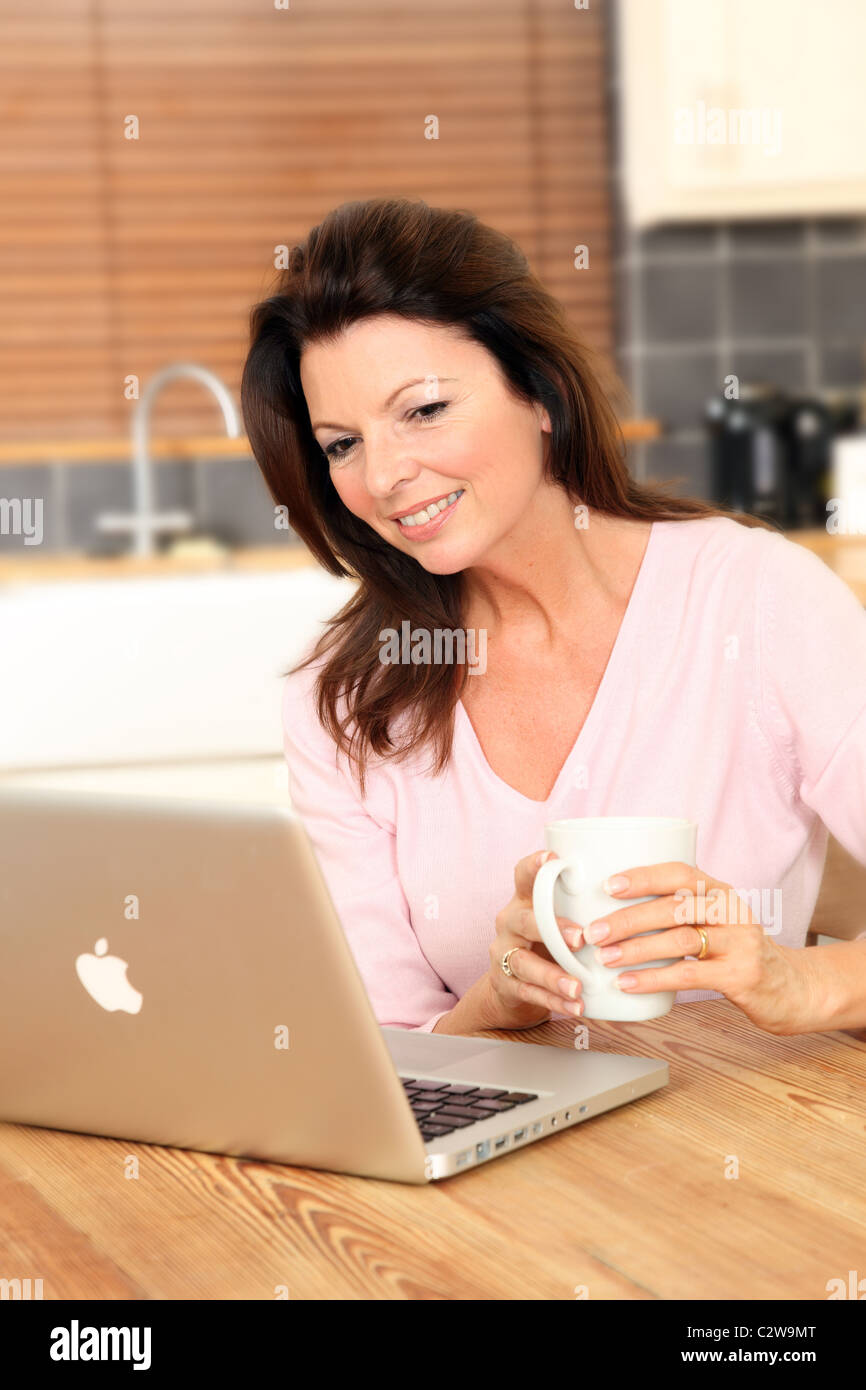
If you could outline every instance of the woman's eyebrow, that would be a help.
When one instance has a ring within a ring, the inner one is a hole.
[[[395,390],[387,399],[382,407],[383,411],[387,411],[402,392],[412,386],[432,381],[437,383],[442,382],[455,382],[457,378],[440,377],[430,373],[428,376],[411,380],[406,382]],[[348,427],[331,422],[321,421],[312,424],[313,430],[325,428],[343,429]]]

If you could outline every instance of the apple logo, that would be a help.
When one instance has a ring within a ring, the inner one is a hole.
[[[102,938],[95,943],[94,954],[85,953],[78,956],[74,962],[79,979],[90,996],[106,1011],[121,1010],[136,1015],[141,1009],[143,997],[126,978],[128,963],[118,957],[107,955],[108,939]]]

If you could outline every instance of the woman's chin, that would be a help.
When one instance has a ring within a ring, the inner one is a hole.
[[[420,565],[431,574],[446,575],[455,574],[460,572],[477,562],[476,548],[458,544],[446,544],[443,539],[441,544],[426,543],[415,548],[406,548],[407,553],[417,560]]]

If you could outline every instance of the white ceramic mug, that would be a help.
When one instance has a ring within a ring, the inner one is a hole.
[[[534,879],[533,910],[543,941],[551,955],[566,972],[582,980],[583,1017],[612,1020],[644,1021],[664,1015],[674,1006],[675,990],[633,994],[619,990],[613,981],[620,973],[673,964],[674,958],[631,965],[603,965],[595,955],[600,946],[588,943],[575,952],[565,943],[555,917],[569,919],[583,928],[621,908],[652,900],[657,894],[631,898],[613,897],[602,890],[605,879],[634,867],[676,861],[696,866],[697,824],[686,819],[657,817],[601,817],[567,819],[549,823],[545,828],[545,846],[559,857],[542,865]]]

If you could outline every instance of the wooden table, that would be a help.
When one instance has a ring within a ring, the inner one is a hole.
[[[590,1299],[827,1300],[827,1280],[866,1273],[866,1032],[774,1037],[757,1029],[727,999],[681,1005],[663,1019],[633,1024],[589,1022],[591,1048],[667,1058],[671,1082],[662,1090],[471,1172],[422,1188],[19,1126],[0,1126],[0,1276],[42,1277],[44,1299],[272,1299],[283,1284],[292,1299],[573,1300],[582,1286]],[[513,1038],[573,1046],[572,1025],[556,1020]],[[139,1177],[124,1176],[130,1154],[139,1161]]]

